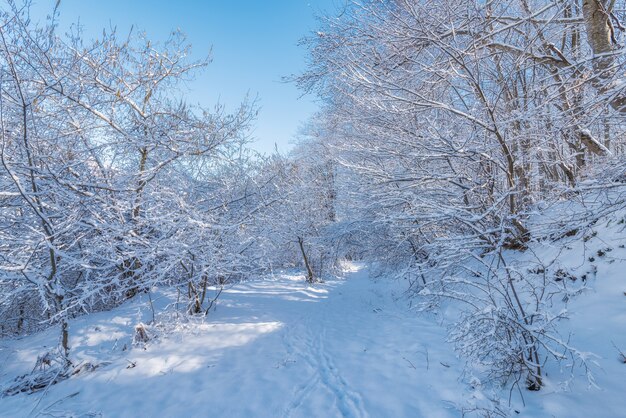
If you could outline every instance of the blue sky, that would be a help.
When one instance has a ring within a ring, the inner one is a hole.
[[[263,152],[272,152],[275,142],[280,151],[286,151],[298,129],[317,108],[312,97],[299,98],[301,94],[294,85],[281,82],[281,78],[303,70],[305,66],[305,50],[297,45],[298,41],[316,28],[315,16],[326,11],[331,12],[345,0],[124,0],[60,0],[60,28],[66,28],[80,20],[88,37],[97,37],[104,27],[116,26],[119,32],[128,32],[132,25],[146,32],[154,41],[165,40],[172,29],[181,29],[193,46],[193,55],[198,58],[206,55],[212,47],[213,63],[190,84],[189,101],[211,107],[218,100],[228,107],[235,107],[248,92],[253,96],[258,95],[261,109],[252,134],[257,140],[252,147]],[[36,0],[35,13],[50,12],[57,0]]]

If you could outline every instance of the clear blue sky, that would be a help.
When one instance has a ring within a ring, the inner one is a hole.
[[[256,140],[252,148],[269,153],[276,142],[280,151],[286,151],[297,130],[317,108],[312,97],[298,98],[301,94],[293,84],[282,83],[280,78],[302,71],[305,65],[305,50],[297,45],[298,41],[316,28],[315,16],[325,11],[332,12],[346,0],[131,0],[60,0],[60,29],[64,30],[79,19],[88,37],[97,37],[104,27],[116,26],[119,32],[128,32],[133,24],[155,41],[164,40],[172,29],[181,29],[193,46],[193,55],[198,58],[205,56],[212,46],[213,61],[205,72],[190,84],[189,101],[211,107],[218,100],[228,107],[235,107],[249,91],[252,96],[259,95],[261,110],[252,135]],[[34,14],[44,16],[52,10],[57,0],[35,0]]]

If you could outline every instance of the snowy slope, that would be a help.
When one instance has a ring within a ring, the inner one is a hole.
[[[460,365],[453,352],[444,342],[445,332],[434,322],[409,311],[404,300],[395,301],[389,292],[390,284],[369,281],[367,270],[354,269],[343,278],[312,286],[306,285],[302,277],[284,275],[271,280],[240,284],[224,292],[217,308],[204,323],[180,325],[172,332],[143,348],[130,346],[133,325],[150,317],[149,309],[138,301],[107,313],[101,313],[78,319],[72,324],[74,360],[109,363],[92,372],[79,375],[52,387],[47,392],[0,398],[0,417],[45,416],[161,417],[198,416],[241,417],[367,417],[451,417],[460,415],[455,406],[460,403],[464,389],[458,380]],[[55,344],[56,335],[50,331],[17,340],[1,342],[0,360],[2,382],[31,369],[43,345]],[[155,303],[165,303],[166,297]]]
[[[582,231],[575,237],[564,239],[556,243],[544,243],[533,248],[534,252],[541,254],[544,261],[554,261],[553,270],[561,269],[577,279],[566,281],[571,286],[582,286],[583,292],[568,302],[567,307],[569,319],[561,323],[561,335],[568,340],[570,345],[587,354],[587,358],[594,381],[590,385],[585,375],[585,369],[571,367],[571,363],[567,361],[549,366],[547,372],[546,387],[537,393],[524,393],[526,406],[514,395],[516,409],[522,411],[522,416],[537,417],[626,417],[626,359],[621,357],[619,350],[626,353],[626,214],[622,211],[603,218],[589,229]]]

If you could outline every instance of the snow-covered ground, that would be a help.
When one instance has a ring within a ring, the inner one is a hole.
[[[71,327],[75,361],[112,362],[93,371],[76,376],[43,392],[0,398],[0,417],[38,416],[173,417],[289,417],[451,417],[460,415],[455,407],[463,393],[463,385],[458,382],[459,361],[444,340],[445,332],[436,323],[409,310],[404,299],[397,300],[389,293],[389,284],[370,280],[366,269],[354,268],[342,278],[310,286],[300,276],[281,275],[271,280],[242,283],[223,292],[216,311],[211,312],[206,322],[182,325],[144,348],[130,345],[134,325],[149,318],[150,312],[146,304],[136,301],[113,311],[90,315],[74,321]],[[56,334],[52,330],[17,340],[3,341],[0,347],[1,382],[6,383],[13,377],[31,370],[38,355],[56,342]]]
[[[445,341],[445,330],[436,318],[417,314],[402,296],[406,283],[371,280],[366,267],[353,265],[342,277],[312,286],[305,283],[302,276],[282,274],[267,280],[244,282],[224,291],[215,310],[203,321],[177,321],[170,317],[168,329],[148,328],[154,338],[145,346],[132,344],[134,325],[150,320],[151,312],[145,295],[113,311],[93,314],[71,322],[73,361],[101,364],[95,371],[80,374],[38,393],[0,398],[0,417],[52,416],[57,417],[381,417],[459,417],[473,405],[489,405],[484,396],[488,391],[468,374],[462,376],[463,365]],[[620,363],[616,346],[626,351],[626,282],[624,274],[626,252],[621,241],[612,242],[620,225],[597,226],[601,234],[583,245],[572,242],[563,261],[569,271],[582,275],[591,268],[597,273],[589,281],[589,290],[570,303],[571,320],[563,324],[563,332],[569,332],[572,345],[595,354],[597,388],[589,386],[582,375],[564,385],[572,372],[565,363],[547,368],[546,387],[539,392],[523,391],[524,404],[516,388],[508,406],[509,388],[499,391],[502,409],[512,415],[532,417],[626,417],[626,364]],[[31,371],[38,355],[56,343],[57,329],[26,337],[0,342],[0,385],[7,385],[15,376]],[[153,302],[160,307],[177,300],[172,291],[158,291]],[[595,246],[614,250],[599,257]]]
[[[552,261],[550,268],[553,272],[560,269],[571,275],[576,280],[566,279],[564,285],[583,288],[581,294],[571,299],[566,306],[568,319],[560,323],[560,334],[571,345],[586,355],[594,381],[589,384],[585,368],[573,367],[570,361],[552,362],[546,369],[545,387],[537,393],[523,393],[526,406],[522,403],[519,396],[513,396],[515,407],[522,412],[522,416],[537,417],[626,417],[626,357],[626,304],[626,212],[620,211],[600,219],[596,224],[573,237],[563,239],[555,243],[543,243],[532,248],[535,254],[539,254],[545,263]],[[530,254],[520,253],[519,260],[531,259]]]

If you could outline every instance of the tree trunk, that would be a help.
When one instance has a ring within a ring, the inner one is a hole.
[[[305,266],[307,270],[307,280],[310,284],[314,282],[314,275],[304,248],[304,243],[303,238],[299,237],[297,237],[300,249],[304,260]]]
[[[595,75],[592,79],[592,85],[601,93],[609,93],[611,88],[611,81],[617,70],[615,66],[616,60],[613,54],[615,50],[615,30],[611,21],[612,8],[614,7],[615,0],[583,0],[583,17],[587,34],[587,40],[594,54],[593,67]],[[610,103],[612,108],[621,113],[626,113],[626,97],[622,94],[611,98]]]

